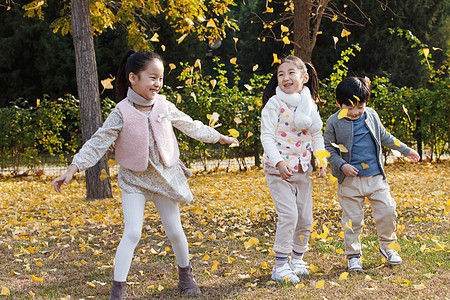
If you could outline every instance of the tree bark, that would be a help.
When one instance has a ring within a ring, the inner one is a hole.
[[[83,144],[89,139],[102,124],[101,113],[100,98],[98,84],[98,78],[93,39],[90,14],[89,0],[71,0],[72,24],[73,38],[76,62],[76,74],[78,95],[80,100],[80,118]],[[110,198],[112,197],[111,183],[108,177],[103,181],[100,180],[101,170],[104,169],[109,174],[106,159],[102,158],[96,165],[86,171],[86,178],[87,200]]]
[[[294,40],[298,46],[294,48],[294,55],[307,62],[311,62],[312,49],[311,45],[310,20],[311,10],[313,5],[312,0],[294,0]]]

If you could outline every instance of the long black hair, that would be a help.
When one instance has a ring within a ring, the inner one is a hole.
[[[147,67],[148,63],[155,59],[162,61],[161,57],[157,53],[148,51],[142,51],[138,52],[134,49],[130,49],[125,53],[120,62],[117,74],[116,85],[116,101],[119,102],[125,98],[126,98],[127,94],[128,87],[130,86],[129,78],[129,74],[133,73],[137,75]]]
[[[276,88],[278,84],[277,72],[280,65],[286,62],[290,62],[294,64],[298,68],[302,74],[308,74],[309,78],[308,82],[304,84],[310,89],[311,95],[313,99],[316,103],[320,102],[319,91],[319,81],[317,73],[313,65],[307,62],[303,62],[300,58],[293,56],[289,56],[282,59],[280,64],[277,67],[271,78],[268,83],[263,93],[262,100],[263,103],[261,109],[262,110],[268,101],[276,92]]]

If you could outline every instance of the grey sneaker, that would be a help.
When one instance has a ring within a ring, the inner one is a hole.
[[[299,283],[300,281],[299,277],[295,274],[287,262],[281,267],[277,267],[275,266],[273,267],[271,279],[278,282],[287,283],[291,282],[292,283]]]
[[[301,259],[293,259],[291,258],[289,262],[289,265],[292,270],[297,276],[308,275],[309,275],[307,268],[309,268],[309,266],[307,266],[307,262],[306,262]]]
[[[362,262],[360,257],[354,257],[349,259],[348,260],[348,270],[351,271],[361,271],[363,270],[362,266]]]
[[[386,261],[390,264],[395,265],[401,264],[402,263],[402,259],[397,252],[397,251],[394,250],[389,248],[387,249],[381,249],[380,247],[379,251],[384,258],[385,256]]]

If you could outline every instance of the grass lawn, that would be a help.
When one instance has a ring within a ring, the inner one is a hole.
[[[378,251],[378,242],[369,204],[365,206],[365,228],[362,236],[364,272],[347,274],[341,235],[340,208],[336,196],[336,184],[330,179],[316,179],[313,175],[314,225],[312,230],[311,249],[305,256],[311,274],[302,278],[302,282],[296,285],[275,283],[270,278],[274,258],[272,248],[277,218],[262,170],[254,169],[246,172],[199,174],[188,180],[196,199],[193,203],[181,206],[182,220],[190,247],[191,259],[196,279],[203,291],[197,299],[450,299],[450,228],[449,223],[450,161],[438,164],[422,163],[395,163],[387,166],[386,170],[392,195],[397,202],[399,243],[404,263],[398,266],[386,265]],[[58,194],[50,188],[51,178],[31,178],[0,178],[0,299],[109,299],[115,251],[123,230],[120,190],[117,186],[117,178],[112,179],[114,198],[89,202],[84,201],[84,177],[79,177],[66,186],[62,194]],[[176,265],[170,243],[165,234],[153,204],[147,202],[142,239],[137,248],[128,279],[128,299],[183,299],[177,290]]]

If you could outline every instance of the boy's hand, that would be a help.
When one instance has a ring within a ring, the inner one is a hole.
[[[411,149],[410,153],[407,156],[407,158],[411,160],[413,163],[414,161],[414,163],[419,161],[420,160],[420,156],[419,155],[415,150]]]
[[[322,167],[319,170],[319,172],[316,176],[316,178],[325,178],[326,176],[326,167]]]
[[[292,169],[283,161],[279,161],[281,162],[277,163],[276,167],[279,171],[280,175],[283,180],[285,180],[294,175]]]
[[[356,177],[359,172],[359,170],[355,167],[348,163],[345,163],[341,168],[345,175],[349,177]]]
[[[218,142],[221,144],[236,144],[238,147],[239,143],[239,142],[236,138],[228,136],[221,135],[221,136]]]

